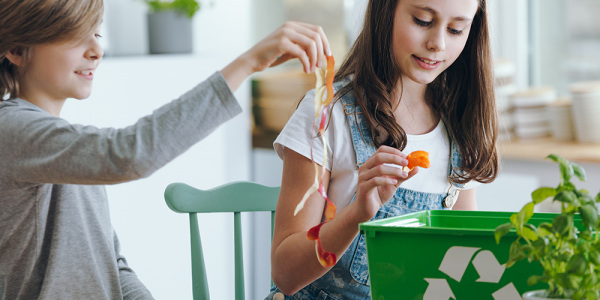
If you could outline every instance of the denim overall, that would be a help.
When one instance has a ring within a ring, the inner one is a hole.
[[[371,299],[370,291],[365,239],[363,234],[359,234],[338,261],[327,273],[292,296],[285,296],[286,300],[294,299],[327,300],[332,299],[336,300],[347,299]],[[392,198],[381,207],[372,220],[386,218],[424,210],[436,210],[445,209],[442,204],[443,199],[449,194],[438,194],[421,192],[404,189],[400,187]],[[353,93],[349,92],[340,97],[351,131],[357,164],[356,168],[363,164],[367,159],[375,153],[376,149],[371,139],[370,133]],[[451,179],[454,172],[459,172],[456,168],[462,164],[461,157],[455,145],[451,142],[451,156],[448,175]],[[265,300],[272,300],[274,295],[280,291],[274,286]],[[463,185],[452,182],[452,185],[458,189],[462,189]],[[345,84],[349,81],[345,80],[340,84]]]

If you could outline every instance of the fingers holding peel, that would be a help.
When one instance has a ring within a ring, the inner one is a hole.
[[[308,73],[313,72],[316,68],[325,65],[324,55],[331,55],[329,43],[323,29],[319,26],[298,22],[286,22],[275,31],[255,45],[249,52],[250,59],[254,61],[255,65],[254,71],[261,71],[269,67],[278,65],[291,59],[298,58],[302,64],[305,72]]]
[[[382,146],[360,167],[362,168],[371,170],[372,169],[376,169],[383,174],[390,175],[404,175],[401,177],[406,177],[408,172],[402,172],[408,164],[407,156],[403,153],[397,149],[387,146]]]
[[[326,65],[325,56],[332,56],[331,51],[329,47],[329,43],[325,34],[321,26],[303,23],[297,23],[298,27],[298,33],[308,38],[308,40],[304,40],[303,47],[309,55],[311,68],[313,72],[315,67],[322,67]]]
[[[256,72],[262,71],[269,67],[278,65],[291,59],[297,58],[301,62],[306,73],[312,73],[318,65],[324,66],[324,55],[331,56],[331,51],[325,34],[320,26],[297,22],[286,22],[276,30],[260,41],[221,70],[223,76],[232,91],[236,90],[246,78]]]
[[[384,181],[388,184],[392,184],[397,188],[404,182],[416,175],[419,171],[420,167],[414,167],[412,170],[407,167],[410,164],[406,154],[395,148],[387,146],[381,146],[359,169],[359,181],[366,181],[376,177],[383,177],[383,181],[377,180],[373,182],[381,185]]]

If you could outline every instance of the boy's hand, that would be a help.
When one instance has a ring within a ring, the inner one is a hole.
[[[320,26],[297,22],[286,22],[276,30],[259,42],[246,53],[250,61],[254,62],[254,72],[261,71],[269,67],[276,66],[289,60],[297,57],[301,62],[306,73],[311,73],[318,67],[325,65],[325,56],[331,56],[331,51],[325,34]]]
[[[247,77],[256,72],[261,71],[269,67],[276,66],[289,60],[297,57],[301,62],[306,73],[312,73],[316,68],[326,65],[325,56],[331,56],[330,46],[324,33],[320,26],[297,22],[286,22],[276,30],[255,45],[223,69],[221,72],[231,88],[234,92]]]

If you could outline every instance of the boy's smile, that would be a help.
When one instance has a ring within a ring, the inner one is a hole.
[[[93,75],[94,71],[95,73],[95,69],[85,69],[87,70],[75,71],[75,73],[79,75],[85,79],[90,80],[92,80],[94,76]]]

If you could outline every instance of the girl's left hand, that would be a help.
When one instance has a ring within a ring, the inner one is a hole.
[[[409,179],[418,172],[418,166],[409,172],[403,171],[403,169],[408,163],[406,155],[397,149],[386,146],[381,146],[358,170],[358,183],[357,187],[356,198],[354,202],[356,221],[363,222],[370,220],[385,203],[394,196],[397,188],[405,181]]]

